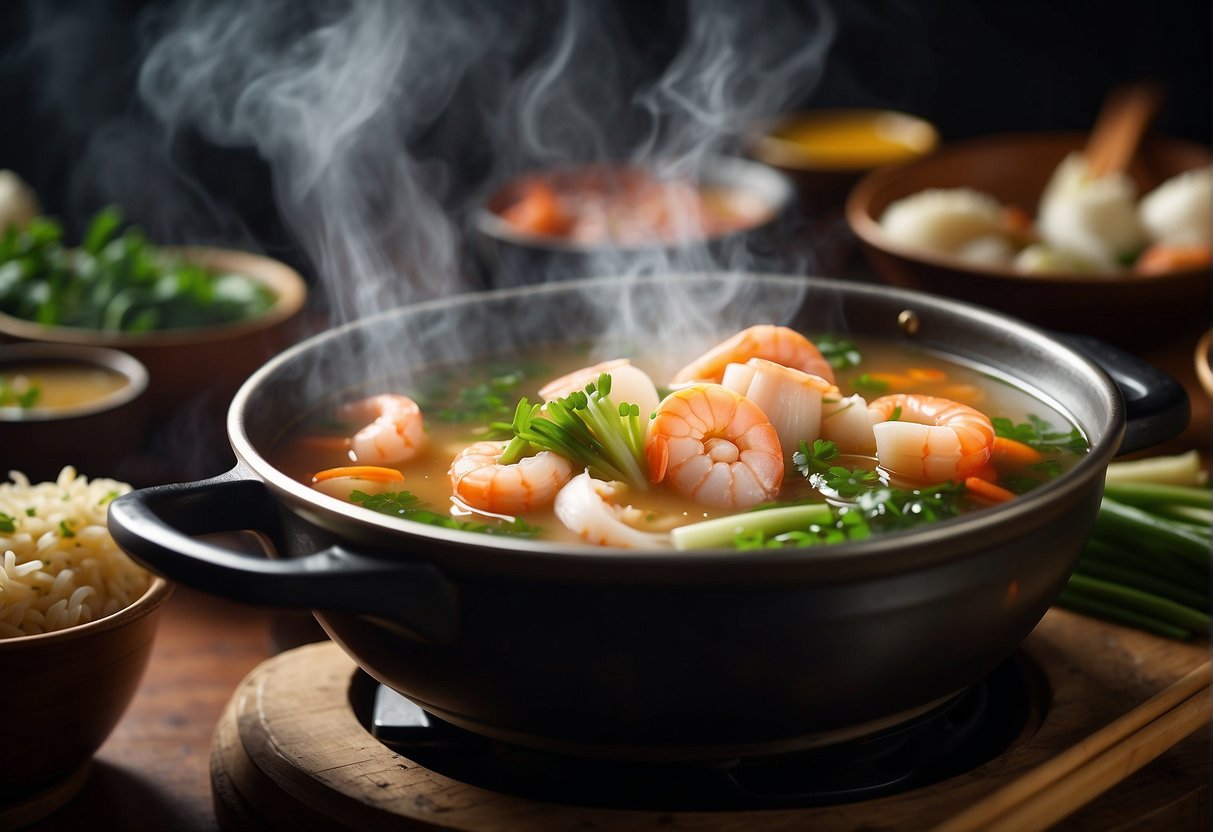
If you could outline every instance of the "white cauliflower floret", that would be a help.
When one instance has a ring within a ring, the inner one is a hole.
[[[1146,238],[1137,217],[1135,184],[1124,173],[1111,173],[1096,179],[1089,178],[1085,156],[1076,152],[1068,155],[1055,170],[1042,196],[1038,216],[1037,225],[1041,238],[1053,248],[1070,254],[1080,260],[1093,262],[1104,270],[1115,271],[1145,245]]]
[[[928,189],[891,203],[884,212],[880,221],[884,233],[892,240],[906,245],[943,253],[956,254],[979,238],[1004,236],[1003,223],[1004,210],[1000,203],[990,195],[968,188]]]
[[[1181,246],[1210,245],[1213,237],[1213,222],[1210,204],[1213,197],[1213,166],[1181,173],[1165,181],[1141,199],[1138,208],[1140,222],[1152,242]]]

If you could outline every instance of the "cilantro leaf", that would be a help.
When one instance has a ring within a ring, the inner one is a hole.
[[[851,386],[857,392],[869,395],[881,395],[887,393],[889,389],[889,385],[886,381],[872,377],[868,373],[864,373],[851,380]]]
[[[1068,452],[1076,454],[1086,453],[1089,448],[1088,442],[1076,428],[1065,431],[1058,431],[1047,421],[1038,416],[1029,414],[1027,422],[1016,424],[1006,417],[995,417],[991,420],[997,436],[1015,440],[1041,451]]]
[[[830,335],[822,335],[814,338],[813,342],[831,366],[836,369],[842,369],[857,366],[862,362],[862,355],[854,343],[849,340]]]
[[[481,523],[461,520],[423,507],[420,498],[408,491],[388,492],[372,495],[355,489],[348,497],[351,501],[376,512],[417,522],[451,529],[486,534],[533,538],[539,535],[543,529],[518,519],[496,523]]]

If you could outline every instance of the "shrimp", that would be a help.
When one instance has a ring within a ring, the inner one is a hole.
[[[586,542],[599,545],[629,548],[668,548],[671,544],[669,533],[644,532],[639,528],[648,513],[630,506],[620,506],[618,500],[626,493],[627,485],[617,482],[608,482],[592,478],[587,470],[571,479],[556,495],[554,509],[556,515],[566,527],[575,532]]]
[[[348,404],[342,410],[342,416],[351,419],[372,419],[369,424],[357,431],[350,441],[350,456],[353,461],[366,464],[383,464],[404,462],[416,456],[428,443],[420,408],[410,397],[393,394],[381,394]]]
[[[803,335],[788,327],[772,325],[756,325],[742,331],[714,347],[677,372],[672,379],[673,385],[696,381],[720,382],[727,364],[745,362],[751,358],[763,358],[782,365],[821,377],[832,383],[834,379],[833,368],[813,343]]]
[[[773,498],[779,491],[784,475],[783,453],[776,429],[758,406],[743,396],[718,384],[696,384],[674,391],[661,402],[649,427],[646,449],[651,481],[655,484],[667,479],[674,490],[703,504],[721,508],[745,508]]]
[[[451,464],[448,472],[454,496],[473,509],[498,514],[513,515],[552,503],[558,491],[573,477],[573,465],[568,459],[546,450],[511,464],[498,463],[507,441],[478,441],[460,451]]]
[[[581,391],[591,382],[596,383],[602,372],[611,375],[611,399],[617,403],[636,403],[643,417],[653,412],[660,399],[655,385],[647,373],[631,364],[626,357],[607,361],[571,372],[547,383],[539,391],[539,395],[547,403],[576,391]]]
[[[966,405],[944,398],[915,394],[895,394],[879,397],[869,404],[877,448],[876,455],[881,466],[892,473],[924,482],[938,482],[946,480],[961,480],[981,468],[989,461],[995,434],[990,418]]]

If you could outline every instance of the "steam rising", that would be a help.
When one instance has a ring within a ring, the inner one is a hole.
[[[140,21],[145,47],[136,82],[144,118],[117,120],[96,132],[92,157],[106,157],[108,174],[89,183],[107,199],[130,205],[139,186],[145,196],[132,215],[166,212],[179,216],[178,231],[194,227],[182,215],[191,214],[210,237],[228,235],[228,245],[253,244],[233,210],[175,164],[176,150],[202,139],[219,149],[253,149],[268,166],[277,208],[312,269],[313,291],[323,296],[335,322],[351,321],[394,307],[468,291],[486,285],[465,244],[478,206],[500,183],[519,172],[594,161],[639,163],[670,175],[698,177],[712,171],[714,158],[739,152],[746,130],[803,100],[816,85],[837,25],[827,4],[705,2],[655,6],[651,13],[686,22],[682,43],[651,44],[641,22],[624,20],[614,3],[549,2],[495,4],[465,0],[182,0],[150,9]],[[589,269],[603,275],[761,269],[768,265],[745,245],[706,246],[697,244],[643,252],[604,250]],[[671,340],[706,329],[734,299],[723,291],[710,297],[671,298],[662,329]],[[620,331],[629,331],[626,298],[611,311]],[[525,274],[526,282],[543,282],[553,276],[538,268]],[[407,335],[394,333],[393,352],[408,351]]]

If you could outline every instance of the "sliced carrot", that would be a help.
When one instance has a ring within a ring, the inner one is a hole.
[[[1156,243],[1145,250],[1137,260],[1135,266],[1136,271],[1143,274],[1158,274],[1192,269],[1209,268],[1213,259],[1209,245],[1193,245],[1185,246]]]
[[[562,210],[558,196],[554,188],[544,182],[535,182],[527,185],[521,194],[519,199],[501,212],[502,218],[517,230],[540,235],[559,236],[568,232],[569,220]]]
[[[1027,211],[1017,205],[1008,205],[1003,209],[1002,225],[1005,232],[1021,244],[1026,244],[1035,240],[1036,232],[1032,219]]]
[[[941,383],[947,380],[948,377],[946,372],[942,370],[934,368],[909,368],[906,374],[911,378],[918,381],[924,381],[932,383]]]
[[[882,382],[887,385],[889,392],[896,392],[908,389],[912,386],[912,382],[910,378],[905,375],[881,372],[868,373],[868,378],[875,381]]]
[[[326,480],[347,477],[379,482],[392,482],[405,480],[403,474],[398,470],[377,466],[342,466],[317,472],[312,478],[312,482],[322,482]]]
[[[995,437],[991,449],[992,457],[995,462],[1021,467],[1040,461],[1043,457],[1041,452],[1024,443],[1005,437]]]
[[[998,470],[991,464],[988,463],[971,474],[973,476],[992,483],[996,481],[998,477]]]
[[[974,407],[985,398],[985,392],[975,385],[966,383],[959,383],[943,386],[937,392],[941,397],[948,398]]]
[[[992,502],[1006,502],[1017,496],[1012,492],[977,476],[970,476],[964,480],[965,488],[976,497]]]

